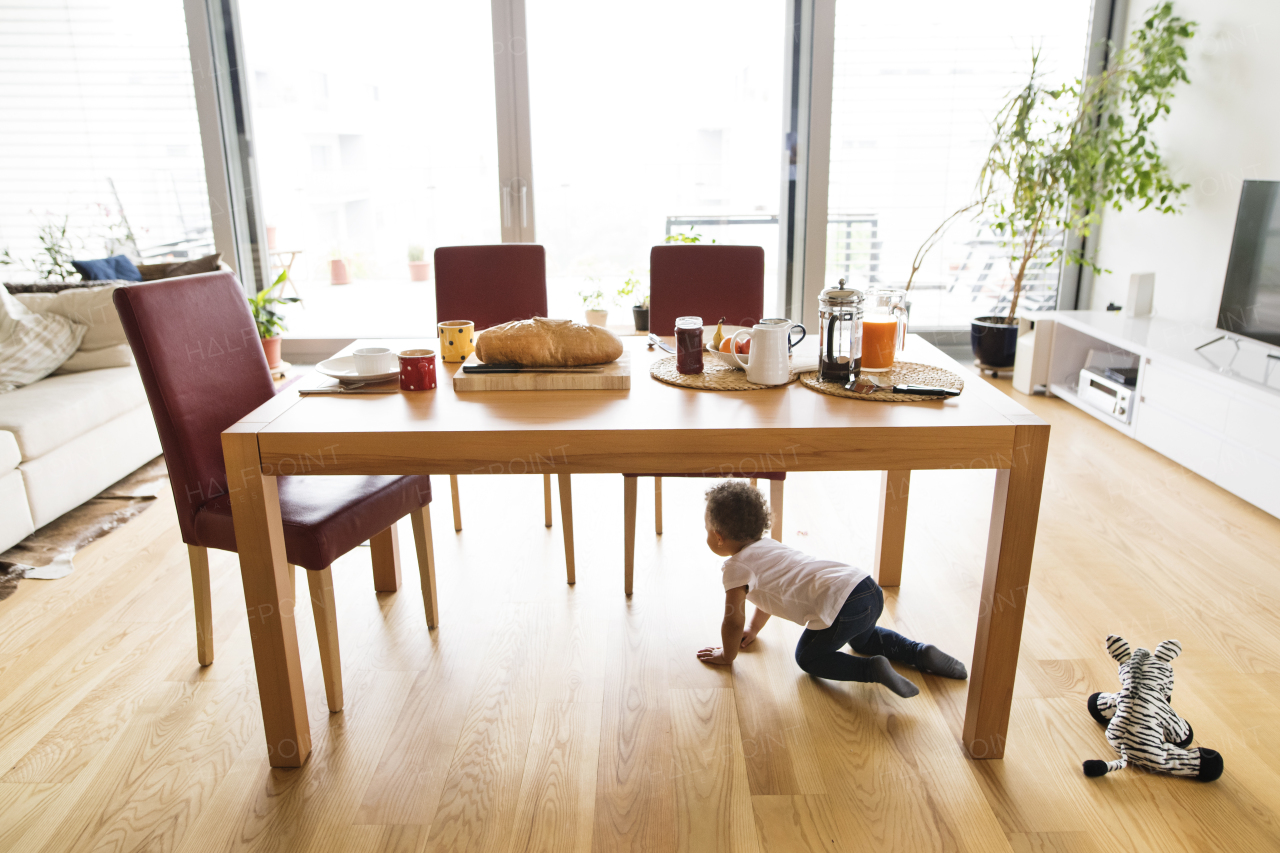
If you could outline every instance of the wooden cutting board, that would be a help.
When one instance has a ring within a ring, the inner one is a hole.
[[[630,353],[625,351],[618,360],[605,366],[600,372],[570,373],[526,373],[468,374],[459,368],[453,379],[455,391],[594,390],[629,390],[631,382]],[[473,352],[466,360],[463,366],[480,363]]]

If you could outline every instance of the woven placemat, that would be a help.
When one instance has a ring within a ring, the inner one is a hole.
[[[926,364],[909,362],[897,362],[889,371],[873,374],[880,384],[912,384],[947,388],[962,391],[965,383],[959,375],[941,368]],[[820,379],[817,372],[804,374],[801,378],[802,384],[813,390],[833,396],[872,401],[895,402],[938,401],[946,398],[909,394],[896,394],[885,391],[864,394],[848,390],[841,385]]]
[[[747,380],[745,372],[739,369],[733,368],[717,359],[704,357],[704,365],[703,374],[687,375],[679,373],[676,366],[676,356],[667,356],[652,363],[650,367],[650,375],[657,380],[679,387],[712,391],[729,391],[756,390],[780,388],[796,380],[797,374],[793,373],[786,384],[775,386],[756,384]]]

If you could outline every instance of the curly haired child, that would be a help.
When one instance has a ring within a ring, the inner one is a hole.
[[[761,493],[742,480],[728,480],[708,489],[705,519],[708,545],[714,554],[728,558],[723,565],[723,582],[726,593],[725,614],[721,630],[722,646],[702,648],[697,657],[707,664],[731,665],[741,648],[749,647],[772,614],[806,626],[794,653],[798,664],[806,673],[826,679],[881,683],[903,698],[918,695],[919,687],[893,670],[890,660],[927,672],[959,680],[968,677],[964,664],[932,645],[917,642],[875,624],[883,611],[884,593],[867,571],[837,562],[818,559],[763,536],[770,525],[770,513]],[[746,619],[746,601],[755,605],[749,624]],[[847,643],[857,656],[840,651]]]

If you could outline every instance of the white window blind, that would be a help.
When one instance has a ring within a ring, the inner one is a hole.
[[[10,0],[0,5],[0,245],[22,260],[38,252],[37,230],[43,222],[60,223],[65,215],[77,258],[103,257],[108,233],[123,237],[122,211],[143,255],[199,255],[211,250],[210,217],[182,3],[177,0]],[[31,279],[31,273],[0,267],[0,279]]]

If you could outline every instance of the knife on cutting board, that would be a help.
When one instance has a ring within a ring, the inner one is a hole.
[[[462,372],[469,374],[499,374],[522,373],[598,373],[603,371],[605,365],[591,365],[576,367],[528,367],[516,364],[496,364],[479,363],[475,364],[463,364]]]

